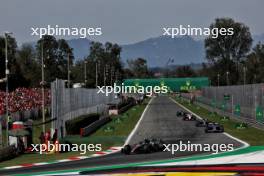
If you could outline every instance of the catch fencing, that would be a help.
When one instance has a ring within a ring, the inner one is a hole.
[[[77,117],[85,114],[94,113],[106,114],[108,109],[107,104],[112,103],[118,103],[119,99],[115,95],[114,93],[107,95],[101,93],[97,93],[98,89],[75,88],[65,88],[65,80],[55,80],[51,85],[51,99],[52,119],[57,119],[52,122],[52,133],[56,128],[58,131],[58,136],[61,137],[66,135],[65,124],[66,121]]]
[[[260,84],[241,85],[233,86],[208,87],[202,89],[202,96],[198,97],[197,101],[210,106],[217,109],[220,109],[225,112],[231,113],[235,116],[246,120],[254,123],[258,123],[263,124],[264,122],[263,112],[264,106],[264,83]]]

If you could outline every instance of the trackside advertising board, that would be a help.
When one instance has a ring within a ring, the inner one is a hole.
[[[201,88],[209,86],[209,79],[206,77],[198,77],[194,78],[157,78],[151,79],[125,79],[123,82],[125,87],[126,86],[144,86],[142,87],[151,86],[168,86],[168,89],[174,92],[185,91],[187,91],[200,90]]]

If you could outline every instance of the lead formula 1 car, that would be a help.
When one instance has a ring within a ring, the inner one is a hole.
[[[132,154],[139,154],[150,153],[163,151],[165,147],[163,146],[164,142],[160,139],[145,139],[145,140],[133,145],[126,145],[121,149],[121,153],[123,153],[127,155]]]

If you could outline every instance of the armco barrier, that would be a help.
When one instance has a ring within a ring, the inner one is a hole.
[[[112,120],[109,116],[105,116],[89,125],[87,127],[83,128],[80,129],[80,135],[83,136],[87,136],[92,133],[105,124],[111,121]]]
[[[126,111],[130,108],[136,104],[133,102],[132,102],[127,105],[123,107],[119,110],[118,109],[118,114],[120,114]]]

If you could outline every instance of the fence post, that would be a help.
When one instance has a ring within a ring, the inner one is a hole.
[[[254,114],[255,119],[257,122],[257,115],[256,111],[257,105],[257,96],[255,94],[254,99],[254,111],[255,109]]]

